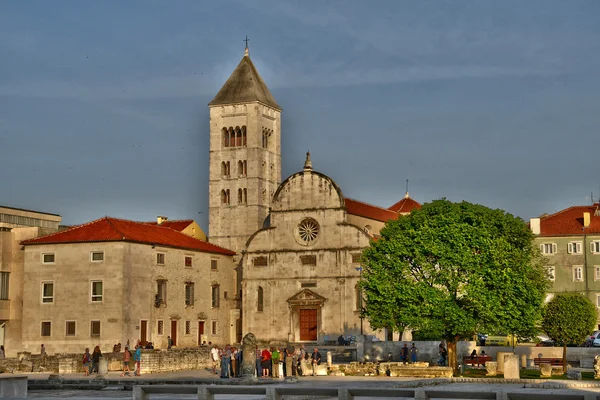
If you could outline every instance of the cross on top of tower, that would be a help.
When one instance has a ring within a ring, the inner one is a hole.
[[[248,43],[250,40],[249,38],[248,40],[247,34],[244,40],[243,40],[245,43],[245,55],[248,56],[249,52]]]

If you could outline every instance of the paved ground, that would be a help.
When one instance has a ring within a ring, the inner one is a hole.
[[[137,381],[141,384],[162,381],[192,381],[205,382],[209,380],[215,380],[220,383],[224,383],[210,371],[181,371],[177,372],[145,375],[138,377],[120,377],[120,373],[112,372],[103,377],[109,382],[114,382],[114,387],[109,386],[104,390],[29,390],[29,398],[46,399],[67,398],[71,400],[101,400],[132,398],[132,391],[123,390],[118,381]],[[373,388],[407,386],[414,382],[416,386],[422,384],[423,379],[417,378],[365,377],[348,377],[329,376],[325,377],[301,377],[296,385],[303,387],[350,387]],[[522,384],[484,383],[442,383],[428,388],[437,390],[479,392],[497,391],[542,394],[575,394],[596,393],[600,395],[600,388],[556,389],[530,388],[524,388]],[[86,377],[82,374],[67,374],[60,376],[64,381],[89,379],[92,383],[96,377]],[[195,395],[151,395],[156,399],[197,399]],[[260,383],[286,386],[290,386],[282,380],[272,379],[259,379]],[[245,395],[233,397],[240,400],[253,400],[264,399],[265,396]],[[27,374],[30,379],[41,380],[49,378],[49,374]],[[218,395],[216,399],[232,399],[230,395]],[[289,399],[301,399],[304,397],[297,396]],[[571,384],[575,381],[567,381]],[[586,381],[580,384],[585,385]]]

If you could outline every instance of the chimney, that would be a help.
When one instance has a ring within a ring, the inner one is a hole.
[[[530,228],[533,234],[535,235],[539,235],[541,232],[541,227],[540,218],[531,218],[530,221]]]
[[[164,216],[157,216],[157,224],[160,225],[164,222],[168,220],[168,217]]]
[[[584,212],[583,215],[583,224],[584,228],[588,228],[590,225],[590,212]]]

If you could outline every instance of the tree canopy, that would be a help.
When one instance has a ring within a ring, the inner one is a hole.
[[[466,202],[455,203],[442,199],[424,205],[410,214],[386,223],[378,240],[372,242],[363,254],[364,268],[362,286],[366,300],[363,313],[373,327],[400,330],[405,327],[430,332],[438,332],[440,337],[451,343],[463,338],[471,338],[475,332],[502,332],[528,336],[534,333],[536,324],[540,321],[543,298],[548,285],[548,273],[543,266],[533,235],[524,221],[505,212]]]
[[[544,306],[543,313],[542,328],[549,337],[556,342],[564,345],[569,344],[579,344],[583,342],[587,336],[594,330],[598,316],[596,308],[590,300],[578,293],[558,293]]]

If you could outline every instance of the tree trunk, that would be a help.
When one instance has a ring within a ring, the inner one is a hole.
[[[563,366],[563,371],[566,375],[567,369],[567,363],[566,352],[567,350],[566,345],[567,344],[563,345],[563,358],[562,362]]]
[[[458,373],[457,351],[457,345],[456,341],[447,341],[448,359],[448,366],[450,366],[453,370],[453,374],[456,376]]]

